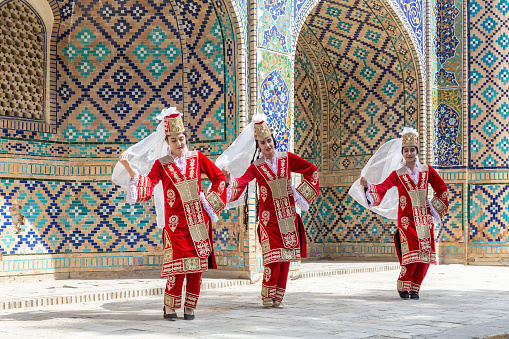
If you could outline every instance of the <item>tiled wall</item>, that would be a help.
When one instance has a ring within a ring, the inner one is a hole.
[[[396,225],[361,208],[346,192],[372,153],[384,142],[396,136],[403,126],[413,126],[421,132],[421,144],[429,162],[440,170],[449,187],[450,210],[435,232],[446,253],[482,255],[507,251],[507,200],[509,136],[507,122],[509,115],[507,55],[509,6],[505,0],[484,1],[432,0],[429,4],[429,17],[424,16],[427,3],[377,0],[319,1],[286,0],[251,3],[257,8],[250,14],[247,1],[145,1],[139,0],[105,1],[50,0],[54,19],[48,53],[50,78],[46,121],[36,121],[0,118],[0,154],[1,200],[0,248],[2,255],[84,254],[91,258],[79,267],[99,265],[94,260],[104,254],[134,257],[126,252],[151,253],[160,250],[160,233],[153,221],[151,204],[125,205],[123,192],[109,181],[113,164],[122,150],[151,133],[157,124],[154,118],[165,106],[175,106],[182,111],[195,148],[214,158],[233,141],[242,126],[241,121],[256,110],[267,114],[282,150],[294,147],[295,152],[319,166],[323,183],[319,199],[303,217],[310,245],[329,244],[328,251],[353,251],[346,244],[375,244],[362,252],[394,255],[389,248]],[[254,242],[239,227],[239,210],[224,212],[214,231],[219,264],[238,269],[250,264],[260,268],[260,262],[249,253]],[[13,234],[8,207],[17,199],[27,220],[20,234]],[[257,89],[257,100],[247,112],[239,104],[250,90],[240,87],[239,69]],[[255,14],[257,27],[249,27],[248,16]],[[242,63],[256,60],[251,70]],[[427,98],[425,81],[432,85]],[[152,264],[141,260],[147,265],[157,265],[157,253]],[[472,249],[461,249],[465,241]]]
[[[419,73],[416,54],[413,55],[411,42],[405,34],[390,6],[379,1],[359,2],[338,2],[322,1],[314,8],[303,27],[300,36],[297,54],[306,53],[309,60],[316,64],[317,72],[323,79],[322,97],[327,99],[327,110],[315,114],[315,120],[323,118],[322,124],[324,132],[321,136],[323,147],[322,154],[324,169],[333,172],[362,168],[369,157],[380,145],[394,137],[403,127],[409,125],[419,128],[418,112],[422,104],[419,82]],[[296,124],[296,134],[305,134],[303,127]],[[297,99],[295,104],[298,108],[301,104]],[[303,94],[296,91],[296,98]]]
[[[176,5],[170,1],[56,1],[52,2],[56,28],[50,58],[53,66],[51,103],[55,108],[46,125],[11,121],[3,122],[5,128],[0,131],[0,170],[3,174],[1,195],[0,252],[5,255],[77,253],[90,253],[91,258],[102,253],[155,252],[161,249],[161,231],[156,227],[152,203],[129,205],[124,202],[125,192],[110,181],[112,168],[121,151],[153,132],[157,124],[155,117],[164,107],[176,106],[183,114],[193,147],[210,156],[218,155],[237,136],[239,108],[237,24],[225,1],[199,1]],[[238,231],[237,210],[223,213],[223,222],[215,225],[214,233],[219,265],[243,261],[243,243]],[[10,228],[12,219],[8,210],[15,200],[20,202],[26,221],[19,235]]]

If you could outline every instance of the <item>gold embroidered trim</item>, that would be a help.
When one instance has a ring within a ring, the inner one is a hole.
[[[304,181],[298,186],[297,190],[307,201],[309,203],[315,198],[317,194],[314,189],[311,185],[306,182],[308,181]]]
[[[300,248],[289,249],[283,248],[276,248],[278,249],[273,249],[263,254],[263,265],[265,266],[274,262],[295,262],[301,260],[301,255]]]
[[[373,206],[377,206],[380,204],[381,200],[375,185],[371,184],[368,190],[371,195],[373,199]]]
[[[167,155],[159,159],[160,163],[163,165],[167,165],[171,164],[174,160],[173,159],[170,155]]]
[[[206,272],[208,269],[208,259],[204,258],[194,257],[195,258],[190,258],[176,259],[172,261],[167,263],[163,263],[161,277],[166,277],[177,274],[184,274],[191,273]],[[194,259],[190,262],[189,259]],[[188,260],[184,263],[184,262],[185,260]]]
[[[215,192],[210,192],[206,197],[206,199],[212,207],[216,213],[217,214],[223,209],[225,205],[221,199],[219,198]]]
[[[446,206],[439,198],[435,197],[431,200],[431,203],[438,213],[440,216],[445,211],[447,207]]]

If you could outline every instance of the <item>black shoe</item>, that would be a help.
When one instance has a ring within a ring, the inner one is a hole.
[[[400,298],[405,299],[409,299],[409,292],[407,291],[398,291]]]
[[[185,314],[184,312],[184,319],[187,320],[194,320],[195,316],[193,312],[193,314]]]
[[[162,316],[166,319],[175,320],[177,319],[177,314],[175,313],[166,314],[165,307],[164,305],[163,307],[163,311],[164,315]]]
[[[413,291],[411,292],[410,293],[410,299],[418,300],[419,298],[419,296],[417,292]]]

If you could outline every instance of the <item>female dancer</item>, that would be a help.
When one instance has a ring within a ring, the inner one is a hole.
[[[257,231],[263,254],[264,274],[261,293],[264,306],[283,307],[282,302],[286,287],[290,263],[306,257],[306,242],[304,228],[302,221],[295,209],[295,202],[306,212],[310,204],[319,193],[319,181],[317,167],[294,154],[289,152],[277,153],[274,139],[263,115],[258,115],[253,117],[256,148],[253,158],[261,152],[261,158],[256,159],[239,179],[232,178],[230,171],[227,167],[223,168],[228,186],[228,191],[231,195],[230,202],[239,199],[249,182],[256,178],[260,193],[260,197],[258,213],[260,220]],[[291,184],[291,172],[301,173],[304,177],[301,184],[296,190]],[[249,212],[245,208],[244,213]]]
[[[401,270],[397,283],[397,287],[400,297],[404,299],[419,299],[420,286],[426,274],[430,264],[436,264],[436,259],[434,237],[434,218],[438,223],[448,210],[447,189],[446,185],[437,172],[430,165],[421,165],[417,157],[418,151],[418,132],[411,128],[405,128],[402,134],[402,144],[403,166],[393,172],[381,183],[377,185],[370,184],[364,176],[360,178],[360,183],[364,188],[369,207],[379,206],[388,190],[393,187],[397,187],[399,197],[398,216],[398,229],[395,234],[394,239],[397,253],[401,266]],[[431,201],[427,200],[428,190],[429,183],[435,191],[435,195]]]
[[[201,274],[211,268],[217,268],[213,250],[211,222],[217,221],[217,215],[226,204],[226,186],[223,173],[199,151],[189,151],[186,146],[187,138],[180,113],[176,112],[163,117],[166,142],[169,146],[168,154],[155,161],[147,176],[140,175],[130,165],[127,151],[121,155],[120,161],[131,177],[131,188],[128,192],[128,202],[132,203],[150,200],[155,187],[161,180],[164,193],[164,219],[165,225],[163,231],[164,258],[161,277],[168,277],[164,299],[164,318],[174,320],[178,317],[174,309],[181,308],[182,291],[184,276],[187,280],[184,319],[189,320],[194,319],[194,313],[200,292]],[[206,197],[201,190],[201,173],[205,173],[212,183],[211,188]]]

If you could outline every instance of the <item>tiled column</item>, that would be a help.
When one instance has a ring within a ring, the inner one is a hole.
[[[508,251],[509,231],[509,59],[509,3],[505,0],[470,0],[468,4],[468,63],[469,67],[468,100],[469,113],[468,120],[468,144],[469,148],[468,165],[469,169],[467,195],[469,210],[467,233],[468,248],[467,253],[469,264],[488,264],[507,265],[506,260]]]
[[[430,35],[431,53],[430,78],[432,98],[431,111],[431,142],[429,163],[437,169],[448,185],[450,207],[449,212],[437,227],[435,234],[437,241],[437,250],[440,262],[465,262],[465,226],[466,206],[463,201],[466,184],[466,161],[468,154],[468,150],[466,146],[467,117],[464,113],[464,97],[467,78],[465,75],[464,54],[465,41],[463,36],[464,8],[461,0],[432,0],[430,4]]]
[[[292,112],[291,95],[293,91],[293,78],[291,56],[291,40],[292,8],[293,4],[291,0],[263,1],[256,1],[252,0],[249,4],[249,25],[250,85],[250,115],[261,113],[267,115],[270,127],[278,144],[278,151],[286,151],[290,149],[291,141]],[[259,246],[255,244],[254,206],[252,204],[252,213],[249,233],[249,237],[244,244],[246,259],[246,266],[249,261],[250,271],[251,276],[258,274],[262,267],[260,250],[254,250]]]

